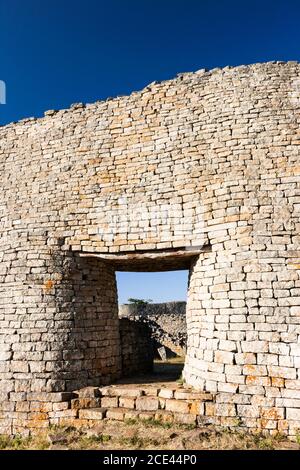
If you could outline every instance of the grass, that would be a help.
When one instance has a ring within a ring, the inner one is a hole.
[[[12,437],[5,435],[0,435],[0,450],[45,450],[50,447],[50,443],[45,436],[35,436],[25,437],[17,434],[16,436]]]
[[[102,434],[98,435],[86,436],[79,436],[74,440],[73,438],[73,443],[76,447],[76,448],[84,450],[85,449],[91,449],[99,447],[100,444],[102,444],[106,443],[110,441],[111,437],[110,435]],[[72,441],[68,443],[70,444],[68,445],[72,445]]]
[[[124,423],[130,426],[139,424],[140,423],[144,424],[145,427],[157,427],[165,429],[170,429],[174,427],[174,423],[166,421],[158,420],[153,418],[141,419],[130,418],[124,420]],[[197,426],[194,424],[186,424],[178,423],[175,425],[179,428],[189,430],[193,429]]]
[[[40,434],[29,437],[18,436],[12,437],[0,435],[0,450],[70,449],[83,450],[101,449],[112,450],[130,449],[205,450],[246,450],[250,449],[269,450],[277,449],[300,450],[300,433],[296,437],[296,442],[289,441],[285,436],[279,435],[273,437],[241,431],[232,431],[228,429],[217,430],[209,426],[201,428],[189,425],[170,423],[152,419],[143,420],[135,419],[129,419],[124,422],[120,422],[105,420],[101,422],[92,429],[81,430],[71,427],[53,426]]]

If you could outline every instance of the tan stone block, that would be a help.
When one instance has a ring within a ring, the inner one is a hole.
[[[215,416],[226,416],[231,417],[236,416],[236,406],[233,404],[223,404],[217,403],[215,406]]]
[[[159,409],[159,401],[157,398],[147,397],[140,397],[136,398],[136,409],[142,411],[154,411],[158,409]]]
[[[260,407],[255,405],[237,405],[237,413],[239,417],[256,418],[260,417]]]
[[[204,413],[204,404],[202,401],[198,401],[194,400],[190,402],[189,406],[189,410],[190,414],[197,415],[201,414],[202,416]]]
[[[283,378],[277,377],[271,377],[271,383],[272,387],[284,387],[285,380]]]
[[[225,364],[233,364],[234,360],[234,353],[226,351],[216,351],[215,354],[215,362]]]
[[[135,407],[135,399],[133,398],[120,397],[119,400],[119,406],[122,407],[130,409],[134,409]]]
[[[74,409],[80,409],[93,408],[97,408],[101,406],[101,399],[99,398],[77,398],[71,400],[71,408]],[[64,402],[63,405],[64,403],[68,404],[68,402]]]
[[[268,366],[269,375],[273,377],[275,377],[287,379],[292,379],[290,380],[296,379],[296,369],[295,369],[291,367],[269,366]]]
[[[102,397],[101,400],[101,407],[104,408],[114,408],[118,407],[118,401],[119,401],[118,397]]]
[[[173,398],[174,392],[172,389],[164,388],[166,389],[162,388],[159,392],[158,395],[159,397],[164,398],[169,398],[167,399]]]
[[[174,421],[178,423],[185,424],[189,425],[196,424],[196,415],[194,414],[178,413],[174,413]]]
[[[256,385],[260,385],[266,387],[270,387],[271,385],[271,381],[270,377],[266,377],[250,376],[250,375],[246,377],[246,385],[254,386]]]
[[[78,398],[91,398],[100,397],[100,390],[98,387],[94,387],[90,386],[91,387],[86,387],[81,389],[76,392],[76,395],[78,395]]]
[[[141,389],[139,388],[133,388],[111,387],[109,393],[110,396],[112,396],[127,397],[132,398],[141,397],[143,393]]]
[[[166,400],[165,408],[167,411],[171,411],[179,413],[186,413],[188,414],[190,409],[190,405],[189,402],[183,400],[167,399]]]
[[[139,415],[139,411],[134,410],[130,409],[126,411],[125,411],[124,415],[124,419],[128,420],[133,419],[137,419]]]
[[[68,409],[69,405],[69,403],[67,402],[61,402],[59,403],[53,403],[52,406],[53,411],[62,411]]]
[[[272,407],[262,407],[261,410],[261,416],[263,419],[270,420],[274,420],[276,421],[285,419],[284,418],[284,408]]]
[[[160,389],[155,387],[146,387],[148,388],[144,388],[143,391],[144,395],[149,396],[154,396],[154,397],[158,396],[158,395],[160,391]]]
[[[256,364],[256,355],[253,353],[237,353],[236,355],[235,353],[235,358],[236,364],[242,364],[240,365],[249,364]]]
[[[79,419],[96,420],[101,420],[105,418],[106,414],[106,409],[102,408],[96,408],[92,409],[89,409],[79,410]]]
[[[266,376],[267,374],[267,370],[266,366],[256,365],[248,364],[243,367],[243,373],[244,375],[259,376]]]
[[[212,394],[205,392],[193,392],[182,390],[184,391],[179,390],[174,392],[174,397],[175,399],[182,400],[193,400],[204,401],[208,401],[212,400]]]
[[[111,408],[107,410],[106,414],[106,418],[114,420],[123,421],[125,416],[125,412],[126,413],[130,410],[127,410],[123,408]]]
[[[205,415],[208,416],[214,416],[215,414],[215,406],[217,406],[213,403],[205,403]]]
[[[53,406],[55,404],[43,402],[38,402],[30,402],[30,411],[37,412],[46,413],[53,410]],[[68,404],[67,402],[63,402],[67,404],[67,407],[63,408],[66,409],[68,408]]]

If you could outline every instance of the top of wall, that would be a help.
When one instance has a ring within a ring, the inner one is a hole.
[[[168,302],[157,303],[139,304],[119,304],[119,316],[121,317],[139,316],[145,316],[168,315],[166,316],[180,315],[185,317],[186,313],[186,301],[172,301]]]
[[[1,181],[0,204],[0,233],[3,250],[24,249],[25,244],[48,247],[54,245],[60,249],[100,254],[108,254],[185,249],[223,243],[229,239],[243,237],[246,229],[253,227],[268,237],[273,231],[285,233],[286,220],[291,211],[291,191],[295,189],[299,179],[300,65],[296,62],[272,62],[183,74],[172,80],[156,83],[130,95],[86,105],[78,104],[67,110],[48,111],[43,118],[25,120],[0,128],[0,165]],[[273,207],[276,202],[279,220],[275,227],[273,218],[265,222],[264,207]]]
[[[192,81],[194,80],[198,81],[201,77],[205,79],[212,76],[221,76],[229,71],[233,71],[240,74],[258,71],[266,71],[274,69],[274,66],[294,67],[296,65],[300,65],[300,62],[296,61],[271,61],[267,62],[258,63],[234,66],[218,67],[211,69],[202,68],[194,72],[177,73],[176,77],[160,81],[154,81],[148,84],[142,90],[134,91],[128,95],[120,95],[113,97],[109,97],[105,99],[96,101],[92,103],[74,103],[68,108],[56,110],[53,109],[44,111],[44,116],[40,117],[28,117],[3,125],[0,124],[0,132],[3,129],[18,125],[27,125],[36,121],[41,121],[58,114],[58,116],[68,113],[76,112],[76,110],[86,108],[91,110],[103,103],[110,102],[116,102],[129,99],[138,100],[143,93],[151,91],[154,92],[162,85],[173,84]]]

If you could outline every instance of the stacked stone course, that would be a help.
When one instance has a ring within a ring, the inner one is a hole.
[[[186,302],[182,301],[174,301],[172,302],[140,304],[123,304],[119,306],[119,318],[126,318],[130,319],[137,324],[146,324],[149,329],[149,333],[153,340],[155,354],[159,357],[158,349],[163,346],[167,357],[184,356],[186,351],[186,340],[187,336],[186,329]]]
[[[120,318],[119,321],[120,341],[121,359],[122,366],[121,367],[123,377],[131,377],[135,375],[149,373],[153,372],[154,350],[153,343],[151,337],[151,332],[147,324],[137,322],[127,318]]]
[[[191,264],[187,308],[188,345],[184,376],[189,385],[216,394],[216,405],[205,415],[216,423],[231,425],[239,419],[242,426],[295,435],[300,427],[300,286],[299,271],[300,188],[299,133],[300,111],[300,64],[277,62],[183,74],[172,80],[151,84],[142,91],[127,96],[87,105],[77,104],[66,110],[48,111],[42,119],[27,119],[0,128],[0,170],[1,174],[0,219],[0,432],[13,433],[36,422],[36,412],[32,393],[65,393],[84,386],[106,384],[121,375],[121,357],[114,269],[136,269],[135,253],[145,254],[144,270],[148,268],[146,253],[160,253],[160,261],[180,250],[194,255],[177,259],[176,267],[186,267],[187,259]],[[151,269],[165,269],[166,265],[153,259]],[[55,404],[49,397],[44,406]]]

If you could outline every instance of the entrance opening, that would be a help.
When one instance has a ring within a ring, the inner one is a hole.
[[[99,358],[92,362],[99,373],[101,383],[112,383],[113,378],[110,368],[110,362],[115,361],[118,367],[117,377],[130,383],[173,381],[180,378],[187,346],[187,331],[191,335],[190,320],[190,311],[186,312],[188,282],[191,278],[192,268],[201,253],[209,252],[212,248],[208,245],[200,247],[168,249],[164,250],[140,251],[109,253],[81,253],[80,257],[89,258],[90,264],[95,257],[99,261],[96,281],[108,278],[108,274],[114,277],[104,290],[98,291],[101,295],[95,311],[96,316],[103,321],[104,327],[96,332],[97,341],[93,344]],[[95,305],[93,296],[89,296],[85,302],[89,308],[86,313],[90,314],[90,301]],[[119,303],[117,292],[115,273],[117,273],[119,292]],[[176,327],[177,319],[181,318],[181,326]],[[186,316],[190,321],[187,329]],[[90,322],[92,329],[95,323]],[[147,314],[149,308],[151,313]],[[120,305],[128,303],[122,307]]]
[[[166,382],[180,380],[184,364],[187,341],[186,312],[186,302],[189,270],[184,269],[178,270],[142,272],[117,271],[117,277],[122,364],[123,377],[121,381],[126,383],[133,382],[137,383]]]

